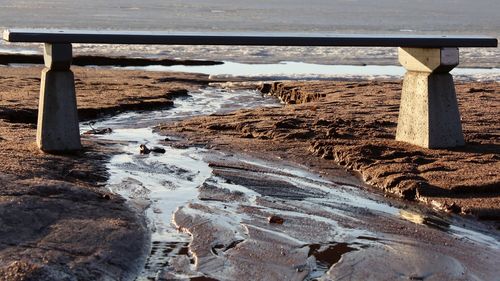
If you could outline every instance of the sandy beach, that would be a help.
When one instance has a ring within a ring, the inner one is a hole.
[[[69,154],[41,153],[35,142],[44,44],[0,42],[0,281],[99,280],[138,281],[191,280],[195,281],[368,280],[498,280],[500,251],[500,48],[460,48],[459,65],[453,72],[466,146],[450,149],[426,149],[395,141],[404,68],[399,65],[397,48],[373,47],[210,46],[86,44],[72,44],[74,73],[83,150]],[[400,1],[396,0],[269,0],[265,1],[221,0],[200,1],[126,0],[0,0],[0,29],[59,29],[103,31],[177,32],[321,36],[343,34],[487,36],[500,39],[499,0]]]
[[[108,177],[105,164],[113,153],[112,147],[84,138],[85,151],[72,155],[52,155],[42,153],[35,145],[36,122],[40,67],[26,68],[1,67],[0,78],[3,88],[0,94],[0,141],[3,147],[0,157],[2,162],[0,200],[1,225],[0,236],[1,259],[0,280],[101,280],[109,278],[116,280],[127,280],[134,277],[142,268],[149,246],[149,232],[142,214],[128,205],[120,196],[112,194],[103,187]],[[87,120],[128,110],[164,108],[172,105],[172,97],[185,94],[188,89],[206,84],[206,78],[193,75],[177,75],[168,83],[154,83],[165,76],[159,74],[148,74],[133,72],[118,72],[76,68],[79,110],[81,120]]]
[[[483,219],[492,229],[500,226],[499,160],[500,122],[498,114],[500,85],[496,82],[482,83],[457,83],[457,92],[467,146],[450,150],[429,150],[394,141],[401,85],[399,81],[301,82],[248,83],[219,81],[211,86],[231,88],[259,88],[263,95],[271,95],[287,103],[282,107],[247,109],[162,124],[156,128],[163,134],[182,137],[181,141],[165,140],[164,145],[195,145],[217,150],[251,155],[266,159],[277,159],[306,166],[327,178],[376,193],[382,191],[390,197],[397,197],[394,204],[405,204],[417,201],[438,210]],[[104,165],[116,151],[113,144],[87,135],[83,136],[84,151],[71,156],[43,154],[35,146],[36,119],[40,67],[1,67],[0,78],[0,142],[3,148],[0,152],[2,188],[0,192],[2,229],[0,233],[1,280],[49,280],[60,277],[102,279],[106,277],[122,280],[139,272],[149,250],[149,232],[141,212],[118,195],[110,193],[103,186],[109,176]],[[189,91],[205,87],[211,82],[206,75],[196,74],[129,71],[74,67],[80,120],[90,120],[127,111],[163,109],[176,104],[175,99],[187,95]],[[195,239],[190,248],[201,261],[210,238],[197,239],[206,229],[195,229],[197,219],[186,210],[209,210],[209,205],[194,204],[176,213],[177,224],[192,233]],[[439,232],[427,233],[413,234],[436,242],[441,238]],[[229,160],[216,160],[214,167],[232,166]],[[219,196],[204,189],[200,196]],[[232,180],[238,180],[223,170],[218,172]],[[474,257],[463,257],[472,264]],[[381,223],[378,227],[392,229]],[[257,214],[249,209],[248,214]]]
[[[274,151],[293,149],[295,153],[283,156],[299,162],[304,154],[312,154],[358,173],[365,182],[403,199],[420,201],[449,212],[472,214],[484,218],[499,219],[499,198],[498,187],[500,183],[498,152],[499,133],[498,120],[498,83],[457,83],[457,89],[467,146],[455,149],[430,150],[394,141],[398,113],[401,83],[396,81],[371,81],[367,82],[279,82],[259,86],[263,93],[275,96],[287,104],[283,108],[271,110],[267,109],[245,110],[223,115],[196,118],[179,123],[159,127],[161,131],[169,132],[173,130],[181,132],[195,142],[206,142],[216,145],[221,143],[226,147],[248,151],[245,147],[263,144],[258,148]],[[255,153],[267,154],[259,150]],[[211,135],[218,135],[215,140]]]

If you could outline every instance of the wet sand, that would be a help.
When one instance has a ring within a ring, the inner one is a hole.
[[[402,195],[411,200],[431,200],[448,204],[450,211],[475,214],[498,220],[498,151],[499,121],[495,121],[498,104],[498,83],[468,83],[457,86],[468,147],[460,150],[423,150],[393,141],[398,105],[399,82],[310,82],[304,83],[275,84],[273,93],[291,104],[281,108],[242,110],[232,113],[194,118],[182,122],[161,125],[162,133],[182,135],[191,144],[203,145],[217,150],[242,152],[273,160],[285,160],[308,166],[329,178],[336,178],[339,183],[371,188],[360,181],[360,174],[371,185],[393,194]],[[4,227],[0,232],[1,250],[0,275],[7,276],[6,280],[38,279],[48,280],[61,276],[101,278],[123,278],[136,272],[144,260],[148,245],[148,236],[143,219],[118,196],[104,191],[101,184],[108,178],[103,163],[115,152],[111,144],[84,137],[85,152],[71,156],[50,155],[39,152],[34,143],[40,68],[0,68],[0,143],[3,148],[0,152],[2,186],[0,200],[1,220]],[[129,110],[150,110],[172,106],[175,97],[188,94],[186,90],[202,88],[208,84],[208,76],[192,74],[102,70],[75,67],[80,119],[88,120]],[[179,227],[191,232],[210,213],[211,205],[207,204],[186,206],[175,214]],[[449,249],[458,242],[440,240],[439,231],[426,233],[411,233],[423,240],[430,236],[429,250],[433,243],[440,243],[440,253],[446,255],[466,248]],[[488,264],[488,255],[499,255],[493,251],[480,257],[462,256],[463,260],[479,270]],[[286,250],[307,259],[306,249],[292,242]],[[193,241],[205,243],[198,246],[202,254],[214,240],[202,236]],[[405,228],[385,225],[379,220],[380,227],[406,236]],[[255,208],[241,211],[259,219],[268,216]],[[232,258],[247,261],[242,243]],[[404,248],[393,247],[394,252],[422,252],[409,245]],[[263,243],[258,229],[253,229],[251,243]],[[227,239],[216,252],[231,248],[233,240]],[[223,169],[221,175],[232,181],[240,181]],[[204,216],[194,216],[190,210],[208,210]],[[202,190],[202,197],[219,196],[209,190]],[[346,270],[332,269],[330,280]],[[374,256],[387,250],[380,248],[372,250]],[[300,278],[300,269],[289,274]],[[349,252],[349,245],[337,245]],[[277,203],[260,201],[263,206]],[[220,166],[229,162],[212,161]],[[345,170],[335,164],[341,164],[353,172]],[[274,243],[272,239],[258,247]],[[279,258],[285,264],[292,260]],[[273,251],[269,258],[278,258]],[[368,272],[358,272],[359,278]],[[295,221],[300,225],[306,221]]]
[[[220,115],[195,118],[178,123],[161,126],[160,131],[167,133],[178,132],[187,137],[193,142],[209,143],[221,147],[247,151],[252,146],[255,154],[277,153],[281,157],[301,163],[311,154],[358,173],[365,182],[397,197],[424,202],[444,211],[465,214],[471,214],[485,219],[500,220],[500,175],[499,146],[500,140],[500,120],[497,113],[500,100],[498,96],[500,83],[456,83],[457,92],[467,146],[454,149],[425,149],[394,141],[398,113],[401,84],[397,81],[371,81],[367,82],[288,82],[268,84],[262,88],[265,94],[275,95],[288,105],[282,108],[246,110]]]
[[[228,189],[206,185],[200,188],[199,200],[182,206],[175,212],[174,221],[180,230],[189,233],[192,237],[189,256],[196,265],[196,270],[218,280],[305,280],[338,280],[344,278],[351,280],[487,280],[496,275],[492,259],[498,259],[498,249],[494,246],[486,247],[481,243],[472,243],[447,233],[453,226],[448,225],[448,221],[394,201],[388,200],[375,207],[379,198],[365,194],[366,201],[354,199],[358,195],[357,190],[343,185],[325,185],[325,189],[318,188],[319,179],[308,173],[298,177],[296,168],[285,163],[280,167],[275,166],[277,162],[248,161],[247,157],[237,154],[223,154],[210,159],[214,175],[227,183]],[[182,260],[187,260],[186,256],[178,255],[178,263],[171,263],[164,275],[168,279],[175,272],[189,272]],[[431,227],[419,225],[418,218],[436,223],[423,223]],[[301,184],[295,185],[283,178],[298,180]],[[246,191],[235,190],[230,187],[245,187]],[[346,194],[354,195],[352,202]],[[399,208],[409,210],[397,213]]]
[[[142,269],[149,246],[149,231],[142,213],[137,211],[118,195],[109,193],[103,186],[108,177],[105,164],[114,152],[112,145],[83,136],[84,151],[73,155],[54,155],[41,153],[35,145],[37,105],[41,67],[20,68],[0,67],[0,146],[0,156],[1,167],[0,176],[0,280],[108,280],[128,280]],[[122,72],[75,67],[80,120],[88,120],[128,110],[152,110],[171,106],[173,97],[187,94],[187,89],[198,88],[206,84],[206,76],[165,74]]]

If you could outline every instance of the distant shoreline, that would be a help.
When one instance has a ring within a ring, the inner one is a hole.
[[[143,58],[123,57],[101,56],[75,56],[72,61],[72,64],[78,66],[87,66],[91,65],[96,66],[119,66],[123,67],[128,66],[141,66],[160,65],[164,66],[181,65],[214,65],[223,64],[223,62],[206,60],[187,60],[165,59],[153,59]],[[19,64],[43,64],[43,55],[21,54],[0,54],[0,65]]]
[[[73,44],[74,64],[79,65],[117,65],[126,66],[165,65],[211,65],[226,61],[238,63],[255,64],[271,64],[289,61],[325,65],[399,65],[396,46],[392,48],[380,47],[273,47],[251,46],[186,46],[174,45],[170,46],[156,45],[114,45],[92,44]],[[500,68],[500,48],[460,48],[460,67],[471,68]],[[10,44],[0,41],[0,64],[21,62],[36,61],[41,63],[41,56],[43,49],[43,44]]]

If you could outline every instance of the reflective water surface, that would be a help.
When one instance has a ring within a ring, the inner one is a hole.
[[[356,187],[339,185],[293,163],[275,163],[256,158],[197,147],[167,146],[164,137],[153,132],[152,125],[191,116],[233,110],[239,107],[280,106],[276,100],[248,90],[229,91],[209,87],[193,93],[189,97],[175,100],[175,107],[161,111],[126,113],[96,122],[94,128],[112,128],[112,133],[98,138],[116,141],[121,152],[113,157],[108,165],[111,176],[107,185],[109,189],[127,198],[129,203],[145,212],[152,232],[150,255],[146,258],[144,269],[137,280],[317,280],[336,280],[346,276],[353,280],[407,279],[414,280],[494,280],[497,272],[495,264],[500,256],[499,235],[472,221],[438,214],[428,209],[389,200]],[[166,149],[164,153],[139,154],[139,144]],[[89,129],[86,125],[82,125],[82,131]]]

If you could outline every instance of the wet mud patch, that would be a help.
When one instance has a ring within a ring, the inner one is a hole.
[[[324,245],[318,244],[309,245],[310,249],[308,255],[316,258],[318,265],[323,267],[327,269],[339,262],[343,254],[356,250],[355,248],[349,247],[349,244],[345,243],[335,243],[331,244]]]
[[[281,159],[266,162],[239,154],[219,154],[178,142],[177,149],[162,142],[165,153],[160,155],[139,155],[138,144],[157,145],[166,138],[152,134],[149,129],[126,130],[113,128],[113,132],[99,139],[113,138],[123,146],[124,153],[112,159],[110,187],[116,192],[124,186],[133,186],[120,192],[134,204],[142,202],[146,213],[151,220],[150,227],[157,247],[151,252],[148,269],[154,272],[157,280],[182,278],[229,279],[243,279],[249,276],[253,279],[280,280],[302,280],[322,266],[314,255],[309,255],[309,244],[329,245],[333,240],[359,250],[342,253],[340,260],[330,267],[323,277],[348,274],[351,267],[371,254],[375,257],[388,257],[383,261],[393,267],[387,272],[376,272],[378,278],[393,279],[398,272],[417,279],[432,268],[453,274],[467,266],[466,277],[478,274],[486,279],[493,274],[490,268],[497,256],[495,236],[482,229],[458,236],[456,224],[451,224],[449,234],[400,218],[397,207],[386,204],[387,200],[348,186],[338,184],[297,166],[286,166]],[[252,126],[265,126],[256,130],[257,134],[271,139],[284,134],[281,130],[275,135],[265,133],[267,129],[286,130],[308,126],[325,129],[321,122],[311,126],[305,118],[298,123],[287,121],[275,127],[280,118],[273,110],[261,109],[277,120],[248,122],[244,130],[253,131]],[[392,261],[392,248],[408,249],[405,255],[421,264],[419,271]],[[171,109],[174,115],[185,116],[202,109],[190,107],[184,112],[178,108]],[[409,255],[416,251],[426,258],[437,251],[439,258],[430,263],[419,260],[419,255]],[[475,239],[483,230],[490,239],[488,243]],[[255,183],[256,179],[263,176],[271,189]],[[307,138],[297,138],[292,144],[308,143]],[[272,216],[281,217],[280,223],[269,221]],[[463,257],[462,252],[473,253],[475,258]],[[251,111],[245,111],[245,117],[256,118]],[[277,142],[276,150],[281,150],[286,143]],[[347,130],[339,132],[344,136],[353,133]],[[126,121],[136,123],[137,115]],[[168,182],[176,188],[165,188]],[[174,212],[174,225],[169,225]],[[120,122],[118,118],[113,120],[115,125]],[[359,237],[377,237],[372,240]],[[233,133],[232,124],[227,132]],[[214,126],[215,131],[225,129]],[[197,99],[194,95],[185,100]],[[190,179],[182,175],[194,175]],[[233,134],[239,138],[242,133]],[[300,109],[298,113],[307,111]],[[282,126],[291,128],[275,128]]]
[[[143,111],[157,110],[173,106],[173,99],[187,95],[187,90],[196,89],[207,86],[209,82],[208,75],[172,73],[167,74],[150,72],[145,76],[144,72],[136,71],[82,68],[76,66],[72,68],[75,75],[78,109],[80,121],[89,120],[114,115],[121,112],[132,111]],[[2,73],[8,73],[12,76],[4,76],[0,77],[3,86],[0,92],[0,119],[13,123],[23,123],[36,124],[40,83],[39,78],[42,67],[18,68],[7,67],[2,69]],[[171,79],[166,82],[161,82],[161,79]]]
[[[313,280],[322,276],[334,265],[339,262],[343,255],[350,252],[358,250],[346,243],[333,243],[331,244],[315,244],[309,245],[309,251],[308,256],[315,256],[317,266],[315,270],[310,273],[307,280]]]
[[[214,175],[219,177],[234,184],[242,185],[258,193],[263,196],[270,196],[282,199],[297,200],[301,200],[308,197],[314,197],[319,198],[325,195],[325,194],[319,191],[312,191],[292,184],[284,180],[268,178],[265,174],[255,173],[248,171],[244,175],[239,171],[231,171],[230,169],[220,170],[216,169],[212,171]]]
[[[462,116],[463,129],[467,145],[461,148],[430,150],[394,141],[401,93],[400,82],[386,81],[354,82],[278,82],[260,85],[261,93],[275,96],[287,104],[282,108],[242,110],[226,114],[193,118],[172,124],[164,124],[159,129],[165,133],[181,135],[197,143],[207,143],[215,147],[251,153],[254,146],[256,155],[274,155],[301,163],[311,163],[304,154],[312,155],[358,173],[365,182],[389,194],[409,200],[419,201],[445,212],[473,215],[498,222],[500,218],[500,194],[497,188],[500,184],[500,161],[495,161],[499,154],[500,132],[497,110],[500,100],[497,94],[500,88],[498,82],[486,82],[456,83],[457,95]],[[216,124],[226,124],[223,129]],[[496,116],[492,120],[486,116]]]
[[[2,170],[0,174],[0,203],[2,226],[1,241],[10,241],[1,245],[0,276],[9,279],[25,277],[33,280],[80,279],[84,280],[105,278],[126,279],[137,271],[149,240],[145,223],[140,216],[133,216],[131,209],[145,210],[152,204],[148,197],[155,192],[132,177],[125,177],[123,186],[127,186],[133,200],[126,201],[120,196],[109,192],[104,185],[110,174],[106,167],[107,161],[115,155],[118,149],[116,145],[120,140],[109,140],[91,135],[81,136],[85,149],[79,153],[68,155],[47,154],[40,152],[35,143],[37,114],[41,67],[2,67],[0,98],[0,133]],[[208,86],[208,75],[169,73],[149,73],[133,71],[72,67],[76,77],[77,99],[81,119],[93,119],[106,114],[113,115],[130,110],[142,110],[141,115],[154,109],[171,107],[173,98],[188,98],[187,90]],[[96,128],[114,128],[107,135],[114,135],[115,126],[101,126],[97,123]],[[183,174],[179,169],[172,172]],[[169,80],[161,83],[161,79]]]
[[[441,268],[450,274],[457,274],[467,263],[469,271],[475,263],[460,255],[460,248],[476,249],[477,245],[467,245],[466,239],[462,241],[451,237],[463,235],[452,222],[430,215],[423,215],[423,210],[410,213],[400,209],[380,206],[362,197],[354,199],[351,192],[341,193],[339,187],[311,175],[307,176],[289,167],[284,171],[274,167],[269,163],[246,159],[240,155],[220,156],[209,154],[205,159],[219,164],[210,166],[227,170],[234,165],[239,173],[247,176],[252,173],[252,166],[260,173],[265,170],[268,177],[287,178],[288,184],[306,186],[308,190],[318,189],[325,194],[320,197],[309,196],[298,200],[282,195],[283,190],[263,194],[252,189],[253,181],[227,180],[214,169],[210,178],[206,181],[211,187],[203,187],[199,195],[200,203],[193,202],[178,209],[174,215],[174,221],[180,229],[190,234],[192,241],[189,245],[190,250],[196,258],[195,268],[204,275],[216,279],[240,279],[251,275],[252,279],[283,280],[283,275],[288,280],[313,280],[317,279],[336,280],[341,276],[366,276],[358,274],[371,274],[368,268],[358,267],[355,263],[364,261],[366,254],[379,262],[396,265],[386,272],[377,271],[374,278],[391,279],[403,276],[414,278],[425,276],[445,276],[432,268]],[[486,256],[480,257],[484,261],[498,254],[494,249],[499,244],[492,239],[493,248],[485,249]],[[414,259],[420,268],[416,270],[406,263],[397,260]],[[440,256],[440,262],[435,260],[431,263],[424,260],[429,256]],[[407,249],[398,256],[393,253],[393,248]],[[209,193],[216,194],[209,200],[204,200]],[[384,225],[377,226],[370,222],[376,220]],[[476,273],[465,271],[465,276],[472,276]],[[346,262],[357,269],[352,272]],[[234,191],[243,196],[231,196]],[[220,164],[221,159],[227,160],[224,165]],[[416,256],[407,254],[416,251]],[[259,267],[259,271],[251,270]],[[401,232],[395,233],[398,228]]]

